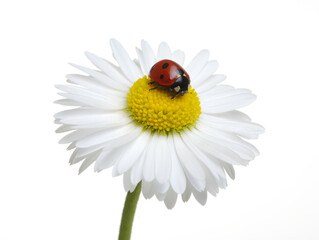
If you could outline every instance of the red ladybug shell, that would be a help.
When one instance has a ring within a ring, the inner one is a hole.
[[[154,64],[149,73],[149,77],[154,81],[164,86],[171,86],[181,75],[179,74],[184,73],[184,77],[185,75],[189,80],[189,76],[187,73],[180,65],[173,61],[172,60],[164,59]]]

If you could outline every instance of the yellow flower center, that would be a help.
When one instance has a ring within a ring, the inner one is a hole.
[[[172,97],[167,89],[158,88],[153,90],[150,90],[153,86],[148,83],[152,80],[147,76],[144,77],[137,80],[130,89],[127,97],[128,105],[128,110],[137,123],[141,124],[145,129],[149,129],[153,132],[164,134],[174,131],[179,132],[184,129],[195,125],[201,113],[200,101],[195,90],[190,86],[187,93],[182,96],[178,95],[173,100]]]

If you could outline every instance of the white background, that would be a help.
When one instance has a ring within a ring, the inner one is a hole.
[[[53,114],[65,108],[52,104],[58,97],[54,84],[65,83],[65,74],[78,72],[66,63],[71,62],[92,67],[82,52],[89,51],[108,59],[112,58],[109,43],[109,38],[116,38],[124,45],[131,57],[136,57],[135,48],[145,38],[155,49],[161,41],[167,41],[173,50],[182,49],[186,54],[186,65],[199,50],[206,48],[210,50],[212,59],[218,60],[220,64],[218,72],[228,76],[225,84],[252,89],[258,97],[256,102],[242,110],[266,128],[266,132],[253,142],[262,154],[247,167],[236,167],[236,181],[229,180],[229,188],[220,192],[217,198],[209,196],[206,206],[201,206],[192,198],[186,205],[179,198],[174,210],[167,210],[164,204],[154,198],[150,200],[140,199],[134,224],[132,239],[206,239],[220,240],[231,239],[259,240],[268,239],[318,239],[319,201],[318,187],[319,181],[318,123],[319,83],[319,8],[318,1],[291,0],[287,1],[165,1],[92,1],[0,1],[0,71],[1,137],[0,198],[0,240],[19,239],[88,239],[93,240],[116,239],[125,195],[121,177],[112,178],[110,170],[96,174],[91,167],[81,175],[77,175],[78,166],[68,166],[68,159],[71,153],[65,150],[66,146],[57,143],[62,136],[54,133]]]

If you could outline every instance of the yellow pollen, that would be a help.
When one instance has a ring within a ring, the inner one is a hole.
[[[158,88],[153,90],[149,89],[155,86],[148,84],[152,80],[147,76],[144,77],[137,80],[130,89],[127,96],[128,106],[128,110],[137,123],[141,124],[145,129],[149,129],[153,132],[164,134],[174,131],[179,132],[187,128],[195,126],[196,123],[201,113],[200,101],[195,90],[190,86],[187,93],[183,96],[177,95],[173,100],[171,95],[167,89]]]

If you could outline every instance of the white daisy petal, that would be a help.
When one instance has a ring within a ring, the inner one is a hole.
[[[98,144],[100,145],[96,145],[92,147],[84,148],[77,148],[78,152],[77,153],[77,157],[85,157],[85,156],[94,152],[98,152],[98,150],[100,150],[104,148],[106,146],[103,144]]]
[[[213,178],[211,174],[207,174],[206,179],[207,183],[207,187],[206,188],[208,192],[214,196],[217,196],[218,191],[219,193],[219,188],[220,188],[224,189],[227,185],[226,175],[217,182],[216,182],[215,178]]]
[[[62,125],[58,128],[57,128],[55,132],[57,133],[61,133],[73,130],[75,129],[68,125]]]
[[[90,106],[87,104],[82,104],[74,100],[68,99],[62,99],[54,101],[54,103],[67,106]]]
[[[81,158],[77,158],[78,149],[75,149],[70,157],[69,162],[71,165],[74,164],[75,164],[83,160],[84,159],[86,158],[83,156]]]
[[[221,167],[214,158],[210,158],[193,144],[192,143],[193,140],[186,134],[188,133],[184,133],[183,135],[182,133],[182,139],[184,139],[184,142],[187,146],[193,153],[197,158],[200,161],[208,168],[210,172],[215,178],[216,179],[218,179],[224,176],[223,170]]]
[[[98,132],[98,130],[86,129],[80,129],[75,131],[74,131],[71,133],[70,133],[64,137],[58,142],[61,144],[70,143],[78,140],[94,133]]]
[[[167,43],[166,42],[162,42],[159,46],[157,54],[157,59],[155,60],[159,61],[165,59],[170,59],[171,57],[171,51]]]
[[[113,166],[116,161],[116,159],[122,155],[122,150],[121,148],[117,148],[119,149],[111,150],[104,149],[98,157],[95,162],[94,169],[94,171],[99,172],[112,166]]]
[[[67,93],[77,96],[84,97],[90,97],[93,99],[98,99],[106,103],[109,103],[111,109],[123,109],[124,106],[125,108],[126,99],[122,97],[118,97],[114,95],[108,94],[109,95],[104,95],[98,94],[86,89],[79,87],[75,86],[63,85],[56,85],[56,88]]]
[[[219,191],[219,188],[225,188],[227,185],[227,181],[225,172],[223,171],[222,170],[222,174],[224,174],[217,179],[212,175],[208,168],[204,166],[205,167],[203,167],[206,174],[206,190],[213,195],[216,196]],[[221,163],[221,161],[216,161],[219,163]]]
[[[182,199],[185,203],[186,202],[190,199],[192,191],[191,193],[191,189],[190,184],[188,181],[187,186],[184,193],[182,195]]]
[[[219,85],[215,87],[211,89],[210,89],[204,93],[200,95],[201,101],[202,101],[204,97],[207,98],[212,97],[217,98],[224,95],[221,94],[230,93],[235,89],[235,88],[231,86],[225,85]]]
[[[135,162],[131,170],[131,180],[132,184],[136,185],[137,184],[143,179],[143,169],[146,156],[146,150],[144,150],[141,157]]]
[[[140,63],[138,59],[134,59],[133,61],[136,66],[140,69],[141,69],[141,67]]]
[[[224,162],[220,162],[220,163],[223,167],[229,176],[230,178],[234,180],[235,178],[235,172],[234,167],[230,164]]]
[[[140,63],[140,65],[143,75],[147,75],[149,74],[149,70],[147,65],[146,65],[143,57],[143,53],[141,49],[137,48],[136,47],[136,51],[138,58],[138,59]]]
[[[203,124],[201,124],[196,127],[202,135],[208,135],[210,138],[212,142],[222,145],[231,150],[237,154],[243,159],[248,160],[252,160],[258,153],[257,149],[250,144],[242,140],[238,137],[237,136],[222,132],[206,126]]]
[[[130,191],[132,185],[130,180],[130,176],[129,171],[128,173],[124,173],[123,176],[123,185],[126,192]]]
[[[70,158],[69,163],[72,165],[80,162],[83,161],[81,166],[79,170],[79,174],[93,163],[97,158],[101,152],[100,150],[93,151],[84,155],[80,155],[81,151],[81,149],[77,149],[79,148],[75,149]]]
[[[126,144],[122,144],[124,145],[119,146],[116,148],[111,148],[105,147],[100,155],[97,159],[94,168],[94,170],[98,172],[108,168],[116,164],[116,163],[122,156],[125,151],[126,147]],[[115,174],[117,173],[115,168],[113,168],[113,173],[112,171],[113,177],[118,175]],[[134,185],[137,185],[135,184],[131,183]]]
[[[215,127],[217,125],[215,125],[208,121],[203,119],[199,125],[197,125],[197,129],[198,129],[205,132],[211,136],[218,138],[218,141],[223,143],[227,142],[235,144],[240,148],[246,148],[242,151],[246,150],[251,152],[251,154],[256,155],[260,154],[259,153],[259,152],[256,147],[255,147],[251,144],[245,141],[239,137],[233,134],[223,131],[222,131]],[[202,118],[206,117],[203,114]],[[253,124],[250,125],[254,126]],[[234,147],[236,146],[231,146]]]
[[[119,135],[113,138],[112,140],[104,142],[105,146],[110,149],[114,149],[123,146],[127,146],[128,142],[129,143],[138,137],[141,133],[141,130],[143,129],[137,128],[133,129],[122,135]]]
[[[84,148],[93,146],[104,143],[109,145],[114,144],[114,143],[118,138],[129,137],[133,139],[135,135],[139,135],[138,134],[141,130],[137,128],[136,128],[134,123],[132,123],[125,126],[109,129],[108,129],[102,131],[98,131],[94,133],[81,138],[77,143],[77,147]]]
[[[219,94],[219,96],[213,96],[209,97],[201,98],[204,103],[202,108],[202,112],[204,112],[208,114],[221,113],[231,111],[239,108],[244,107],[250,104],[256,100],[256,95],[252,94],[244,89],[237,89],[230,92]]]
[[[67,82],[75,84],[85,88],[97,94],[105,95],[109,95],[123,98],[126,97],[125,92],[121,90],[125,89],[124,87],[120,90],[111,89],[106,87],[106,86],[99,82],[94,79],[93,77],[89,76],[85,76],[78,74],[68,74],[67,76],[66,74]]]
[[[245,115],[237,115],[240,113],[237,111],[233,112],[229,112],[227,116],[226,114],[221,115],[221,114],[214,115],[202,114],[201,117],[202,121],[206,124],[213,128],[218,129],[222,131],[238,134],[240,136],[249,139],[257,138],[258,136],[264,132],[264,128],[260,125],[255,123],[250,122],[250,119],[245,118]]]
[[[122,90],[123,88],[123,84],[120,83],[115,81],[106,75],[104,73],[87,68],[76,64],[70,63],[70,65],[88,74],[99,82],[101,83],[110,89],[118,90]]]
[[[214,116],[219,117],[225,119],[236,121],[245,122],[251,122],[251,118],[246,114],[242,112],[236,110],[232,111],[223,113],[214,114]]]
[[[117,99],[115,98],[109,97],[108,99],[102,96],[94,95],[87,95],[67,93],[57,93],[62,96],[70,99],[78,103],[77,106],[86,107],[94,107],[98,109],[102,109],[108,111],[122,110],[125,106],[125,101],[123,100],[115,104],[111,101]]]
[[[73,142],[70,144],[69,145],[67,148],[67,150],[71,150],[75,148],[76,148],[75,142]]]
[[[235,165],[247,165],[248,161],[241,158],[234,152],[221,144],[216,144],[214,141],[215,139],[208,135],[195,129],[193,129],[193,131],[188,133],[188,134],[191,139],[195,139],[197,140],[192,142],[197,145],[197,147],[201,149],[203,151],[209,156],[214,157],[228,163]]]
[[[143,179],[148,182],[150,182],[154,180],[155,178],[155,159],[157,151],[157,145],[159,137],[157,134],[154,134],[151,138],[147,151],[146,157],[146,161],[144,162],[143,175]]]
[[[177,50],[173,52],[172,55],[172,60],[176,62],[180,65],[183,66],[184,64],[185,56],[184,52],[180,51],[181,50]]]
[[[177,200],[177,195],[171,188],[167,193],[165,198],[164,201],[165,204],[168,209],[172,209],[175,205]]]
[[[210,76],[210,77],[206,80],[199,85],[198,83],[196,89],[197,92],[200,96],[213,88],[219,83],[225,80],[226,78],[226,76],[224,75],[218,74]]]
[[[201,70],[204,68],[207,63],[209,56],[209,51],[207,50],[202,50],[195,56],[186,68],[186,70],[188,73],[190,77],[193,84],[194,84],[194,80],[196,83],[196,79]]]
[[[165,136],[159,136],[157,144],[157,150],[155,153],[155,157],[153,153],[153,155],[155,159],[155,172],[156,180],[160,183],[164,183],[168,181],[171,174],[171,164],[172,166],[169,150],[167,143],[167,136],[163,135]]]
[[[206,93],[201,94],[201,100],[205,102],[207,101],[209,103],[213,100],[224,98],[236,95],[241,94],[251,93],[251,91],[247,89],[239,88],[241,89],[236,89],[233,87],[226,85],[219,85],[209,91],[205,92]]]
[[[86,96],[76,94],[64,93],[60,93],[58,94],[73,101],[77,103],[76,104],[75,106],[80,106],[95,107],[99,109],[105,109],[105,110],[109,109],[113,111],[115,110],[119,110],[124,108],[124,106],[119,106],[117,107],[113,105],[103,97],[94,95]]]
[[[55,118],[59,120],[59,124],[63,123],[61,121],[62,119],[73,118],[80,118],[86,116],[84,115],[97,114],[101,114],[105,112],[103,111],[98,109],[86,108],[75,108],[77,109],[66,110],[59,112],[54,115]]]
[[[180,194],[184,192],[186,187],[186,178],[183,170],[178,158],[174,147],[174,143],[172,135],[169,135],[168,138],[168,142],[167,142],[170,153],[171,160],[172,162],[170,179],[170,183],[172,187],[175,192]]]
[[[123,73],[120,72],[113,66],[107,61],[91,53],[87,52],[85,52],[86,55],[91,62],[97,67],[101,70],[112,79],[115,81],[121,83],[127,90],[130,86],[130,81],[121,74]]]
[[[152,49],[148,43],[146,41],[142,40],[141,44],[143,56],[143,58],[146,72],[147,70],[148,72],[155,63],[155,59],[156,61],[155,55]]]
[[[156,195],[155,193],[156,197],[159,201],[163,201],[165,198],[167,194],[168,193],[156,193]]]
[[[197,87],[202,85],[202,83],[206,81],[210,76],[214,74],[218,67],[218,62],[216,61],[209,61],[197,76],[195,80],[196,81],[192,81],[192,84],[194,88],[198,88]]]
[[[150,138],[150,134],[148,132],[144,132],[134,140],[128,145],[126,150],[123,154],[122,158],[118,160],[116,167],[119,173],[123,173],[129,170],[138,159],[140,158],[147,147]]]
[[[95,162],[98,157],[100,153],[101,152],[96,152],[92,155],[87,157],[82,163],[79,169],[79,174],[80,174],[85,170],[92,164]]]
[[[180,138],[177,134],[174,134],[173,137],[175,145],[175,149],[179,159],[189,180],[193,187],[199,191],[201,191],[205,189],[205,175],[203,170],[199,163],[195,160],[196,158],[192,152],[188,150],[188,149]]]
[[[82,125],[86,126],[87,128],[91,128],[90,125],[94,128],[98,128],[97,125],[99,125],[99,127],[110,128],[121,126],[123,126],[133,121],[127,115],[121,111],[107,112],[97,109],[91,109],[79,108],[77,109],[67,110],[59,113],[54,116],[61,119],[61,123],[66,124],[73,125],[77,125],[78,129]]]
[[[143,181],[142,186],[142,190],[143,196],[147,199],[149,199],[153,197],[155,193],[153,185],[154,185],[153,182],[151,182]]]
[[[130,180],[130,171],[127,171],[127,172],[123,174],[123,183],[125,191],[126,191],[129,192],[127,191],[133,192],[135,190],[136,186],[137,185],[133,185]]]
[[[130,58],[125,50],[122,46],[117,40],[113,39],[110,42],[110,43],[113,53],[114,58],[115,58],[124,74],[130,82],[133,82],[141,77],[142,77],[141,71],[138,68]]]
[[[162,183],[164,184],[158,183],[155,179],[154,184],[155,192],[163,194],[167,193],[168,189],[169,191],[170,185],[168,182]]]
[[[205,205],[207,201],[207,191],[198,192],[195,188],[193,191],[192,191],[195,198],[201,205]]]
[[[60,119],[55,119],[54,122],[56,124],[61,124],[61,123]]]

